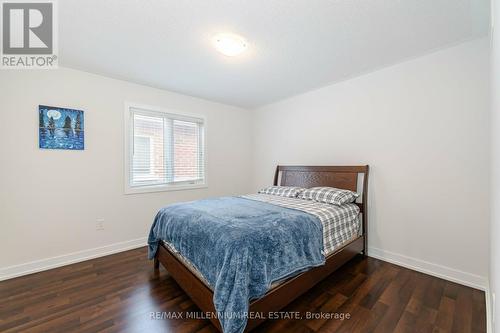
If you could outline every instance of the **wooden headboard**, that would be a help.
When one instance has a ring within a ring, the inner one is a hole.
[[[362,217],[363,230],[365,250],[367,249],[367,234],[368,208],[367,204],[368,200],[368,181],[369,165],[357,166],[281,166],[277,166],[274,178],[274,185],[287,186],[298,186],[306,188],[321,186],[325,186],[351,190],[359,193],[361,189],[361,202],[356,202],[360,209],[360,213]],[[359,184],[359,176],[362,175],[362,184]]]

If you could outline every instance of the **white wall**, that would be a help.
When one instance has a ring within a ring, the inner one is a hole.
[[[488,39],[470,42],[251,111],[69,69],[53,71],[0,71],[0,278],[10,276],[144,244],[153,216],[159,208],[169,203],[215,196],[245,193],[271,183],[276,164],[331,165],[367,163],[371,165],[370,194],[370,254],[477,287],[485,288],[488,271],[488,177],[489,154],[488,79]],[[206,115],[208,119],[208,169],[209,187],[205,189],[132,195],[123,195],[123,113],[124,101],[153,105]],[[39,150],[37,136],[38,104],[85,109],[86,150],[82,151]],[[105,218],[105,231],[95,231],[96,218]]]
[[[499,24],[500,12],[500,5],[499,1],[493,1],[492,7],[495,26],[492,31],[492,46],[491,63],[492,67],[491,76],[491,103],[492,101],[491,138],[491,174],[492,178],[491,185],[491,213],[490,236],[490,274],[489,278],[490,288],[490,292],[491,316],[496,332],[500,332],[500,308],[498,305],[498,288],[500,288],[500,92],[500,28]]]
[[[251,136],[249,123],[251,114],[245,110],[70,69],[30,71],[0,71],[0,277],[12,276],[24,272],[144,244],[154,215],[159,208],[173,202],[191,200],[207,197],[245,193],[249,191]],[[124,194],[123,113],[125,101],[176,109],[207,116],[208,189],[129,195]],[[85,151],[38,150],[37,125],[38,104],[75,108],[85,110]],[[96,218],[105,218],[105,230],[96,232]]]
[[[482,288],[486,286],[488,270],[488,229],[489,135],[488,70],[489,44],[487,39],[481,39],[437,52],[359,77],[291,98],[256,110],[254,138],[254,162],[255,174],[254,189],[271,184],[275,164],[324,165],[370,164],[370,203],[369,240],[370,254],[464,283]]]

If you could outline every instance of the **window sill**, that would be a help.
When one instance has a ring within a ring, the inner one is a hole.
[[[125,188],[125,194],[138,194],[145,193],[164,192],[184,190],[203,189],[209,186],[205,183],[201,184],[190,184],[168,185],[144,186],[133,187],[129,187],[129,186]]]

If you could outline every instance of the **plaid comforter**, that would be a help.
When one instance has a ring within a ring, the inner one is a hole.
[[[354,204],[346,204],[339,206],[331,204],[320,203],[314,201],[296,198],[284,197],[275,195],[259,194],[250,194],[241,196],[242,197],[248,199],[265,202],[284,207],[299,210],[314,215],[321,221],[323,228],[323,247],[324,255],[326,256],[334,252],[345,243],[358,235],[360,230],[359,207]]]

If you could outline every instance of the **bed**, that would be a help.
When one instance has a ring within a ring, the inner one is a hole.
[[[323,261],[316,261],[305,270],[283,278],[277,279],[257,298],[250,300],[247,305],[248,313],[262,314],[278,311],[311,288],[359,253],[367,255],[367,191],[369,166],[277,166],[273,185],[286,186],[296,186],[308,188],[319,186],[326,186],[355,191],[361,194],[360,199],[349,207],[344,207],[345,211],[330,214],[341,216],[351,216],[355,211],[356,219],[348,219],[343,230],[342,237],[335,241],[327,239],[327,233],[323,224],[322,254]],[[166,241],[159,241],[154,252],[154,266],[157,270],[161,263],[164,267],[201,310],[206,313],[217,314],[214,294],[215,277],[208,278],[179,251],[170,243]],[[263,201],[262,205],[270,203],[274,206],[288,207],[294,209],[297,202],[291,200],[275,199],[261,195],[242,196],[252,202]],[[265,320],[265,316],[247,316],[245,322],[244,331],[250,331]],[[222,331],[221,321],[215,316],[208,316],[216,328]],[[300,210],[312,214],[319,208],[315,206],[309,211],[301,206]],[[256,265],[256,261],[251,264]],[[335,235],[339,234],[338,230]]]

